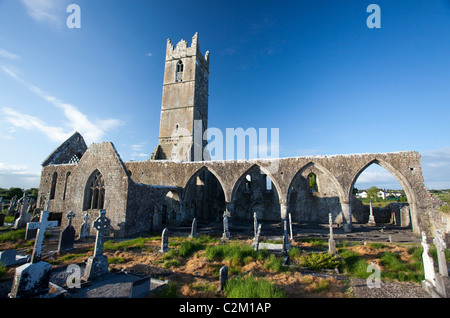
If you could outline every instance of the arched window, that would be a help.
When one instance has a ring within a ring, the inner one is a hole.
[[[318,191],[317,184],[316,176],[315,174],[311,172],[308,176],[308,184],[310,193],[316,192]]]
[[[183,77],[184,67],[183,62],[180,60],[179,60],[176,67],[176,82],[181,82],[183,81]]]
[[[66,173],[65,186],[64,184],[63,200],[67,199],[66,198],[66,196],[67,186],[71,172],[70,171]]]
[[[104,209],[105,189],[104,182],[101,174],[97,169],[91,176],[88,181],[86,189],[84,206],[84,210],[95,209]]]
[[[57,172],[54,172],[52,177],[52,181],[50,193],[49,199],[52,200],[55,198],[56,187],[57,181]]]

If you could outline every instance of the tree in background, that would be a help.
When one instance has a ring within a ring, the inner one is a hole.
[[[374,201],[378,201],[378,195],[379,189],[375,186],[373,186],[367,189],[367,195],[370,200]]]

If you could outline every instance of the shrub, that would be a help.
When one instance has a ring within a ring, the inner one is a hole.
[[[329,269],[333,269],[337,268],[340,264],[336,256],[330,255],[327,253],[311,253],[304,255],[300,256],[299,261],[299,265],[302,266],[307,267],[312,270]]]
[[[227,284],[225,288],[225,293],[228,298],[281,298],[285,297],[285,293],[281,289],[276,287],[268,281],[264,279],[259,278],[259,279],[252,276],[248,276],[244,278],[237,278],[230,280]]]

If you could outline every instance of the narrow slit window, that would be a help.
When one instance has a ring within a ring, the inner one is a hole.
[[[176,82],[181,82],[183,81],[183,77],[184,67],[183,62],[180,60],[179,60],[176,67]]]

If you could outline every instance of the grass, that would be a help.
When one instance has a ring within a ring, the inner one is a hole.
[[[12,242],[16,242],[22,239],[23,240],[25,236],[26,229],[21,229],[17,230],[11,230],[0,234],[0,243],[3,243],[7,241]]]
[[[145,247],[146,238],[140,237],[138,237],[138,238],[130,240],[118,242],[115,242],[111,240],[104,243],[104,250],[113,250],[111,251],[123,250],[125,251],[137,249],[144,249]]]
[[[367,279],[371,273],[367,273],[367,268],[368,264],[364,258],[360,254],[351,251],[347,249],[338,249],[338,253],[342,260],[340,265],[342,271],[346,274],[359,278]]]
[[[265,279],[260,278],[256,278],[252,276],[248,276],[243,278],[241,277],[236,278],[229,281],[228,282],[225,288],[225,293],[228,298],[282,298],[286,297],[285,293],[279,288],[278,288]]]

